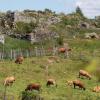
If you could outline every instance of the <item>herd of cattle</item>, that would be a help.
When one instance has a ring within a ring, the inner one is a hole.
[[[76,86],[80,88],[81,89],[86,90],[86,88],[83,82],[77,79],[77,80],[68,81],[64,84],[71,86],[75,86],[73,87],[76,88]],[[35,90],[40,91],[42,86],[41,84],[37,83],[30,83],[32,84],[28,84],[25,90],[26,91],[30,91]],[[12,77],[7,77],[4,82],[4,86],[6,87],[7,86],[11,86],[15,81],[16,80],[14,76],[10,76]],[[90,80],[92,79],[92,77],[88,72],[84,70],[80,70],[79,73],[79,79],[81,77],[85,77]],[[56,81],[54,80],[56,79],[47,79],[46,82],[46,86],[48,87],[52,85],[56,87],[58,86]],[[15,61],[15,63],[19,64],[23,64],[22,63],[24,59],[22,56],[18,56]],[[91,90],[94,92],[100,92],[100,86],[96,86]],[[52,59],[56,60],[57,62],[57,58],[55,57],[49,57],[48,62],[51,63],[52,63],[53,60]]]

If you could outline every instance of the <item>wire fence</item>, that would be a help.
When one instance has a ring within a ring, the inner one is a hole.
[[[8,51],[7,50],[5,51],[1,50],[0,53],[0,60],[7,59],[12,59],[10,60],[15,59],[16,59],[17,56],[21,55],[26,58],[29,57],[42,56],[46,56],[54,54],[53,53],[52,49],[51,52],[49,49],[39,48],[35,47],[37,48],[31,49],[12,49]]]
[[[35,57],[46,56],[59,55],[58,50],[58,48],[48,49],[40,48],[36,47],[33,49],[12,49],[8,51],[0,51],[0,60],[7,59],[12,59],[10,60],[16,59],[16,57],[20,55],[26,58],[31,57]],[[85,57],[91,55],[89,56],[96,57],[100,57],[100,51],[99,50],[97,51],[93,51],[91,54],[89,51],[87,52],[82,51],[78,52],[73,50],[73,51],[65,53],[64,55],[66,58],[70,58],[69,57],[74,59],[74,58],[78,59],[76,58],[81,59],[83,59]]]
[[[0,92],[0,100],[15,100],[14,96],[9,94],[6,94],[5,97],[3,92]]]

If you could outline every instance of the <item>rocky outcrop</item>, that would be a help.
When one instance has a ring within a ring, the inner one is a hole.
[[[85,36],[86,39],[99,39],[100,38],[98,34],[97,36],[97,33],[93,32],[94,33],[86,33]]]

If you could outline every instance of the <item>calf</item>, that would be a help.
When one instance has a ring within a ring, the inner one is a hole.
[[[13,84],[15,80],[15,77],[13,76],[9,77],[7,77],[4,81],[4,86],[9,86]]]
[[[66,52],[66,48],[62,47],[63,48],[59,48],[58,51],[60,53],[65,53]]]
[[[22,57],[24,56],[18,56],[15,61],[15,63],[22,64],[24,58]]]
[[[26,91],[30,90],[29,91],[35,90],[40,91],[41,87],[41,85],[36,83],[32,83],[28,85],[27,86],[25,90]]]
[[[73,81],[67,81],[66,85],[72,86],[73,85]]]
[[[86,89],[83,83],[79,80],[74,80],[73,82],[74,88],[77,86],[81,89],[85,90]]]
[[[86,71],[84,70],[80,70],[79,73],[79,79],[80,77],[80,76],[84,76],[88,78],[90,80],[91,79],[91,75]]]
[[[95,86],[92,90],[92,92],[100,92],[100,86]]]
[[[59,48],[58,51],[60,53],[71,52],[72,50],[73,49],[69,48],[61,47],[63,48]]]
[[[53,79],[48,79],[47,82],[46,86],[56,85],[55,86],[57,87],[56,81]]]
[[[47,63],[50,64],[54,63],[54,60],[51,59],[47,59]]]
[[[52,56],[47,59],[54,61],[55,62],[60,62],[59,58],[56,56]]]

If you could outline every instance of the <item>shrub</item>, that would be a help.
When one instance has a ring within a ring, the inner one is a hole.
[[[63,45],[63,38],[61,37],[60,36],[57,40],[57,44],[59,45]]]
[[[22,92],[22,96],[21,100],[43,100],[43,97],[42,99],[37,91],[24,91]]]

